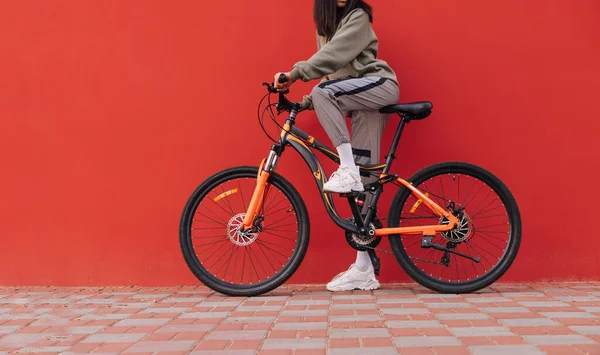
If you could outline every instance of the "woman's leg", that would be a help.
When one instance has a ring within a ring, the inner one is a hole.
[[[378,112],[379,108],[398,102],[399,90],[395,83],[388,81],[381,82],[379,78],[366,78],[345,80],[319,86],[313,90],[313,102],[321,123],[338,151],[345,149],[345,144],[350,143],[352,155],[352,165],[356,164],[361,165],[370,163],[375,164],[380,162],[380,148],[382,136],[389,117]],[[347,271],[339,274],[326,286],[329,291],[337,291],[358,289],[371,290],[379,287],[368,253],[357,251],[356,260]],[[347,132],[344,111],[352,111],[352,138]],[[361,185],[374,181],[376,177],[363,177],[357,175]],[[373,195],[367,193],[363,211],[364,215]],[[341,167],[345,165],[342,158]]]
[[[352,114],[352,137],[351,141],[355,161],[359,165],[380,163],[380,152],[382,135],[389,118],[388,114],[383,115],[376,111],[354,111]],[[338,291],[358,289],[367,290],[377,289],[380,285],[375,276],[371,261],[366,251],[357,251],[356,261],[350,267],[347,271],[337,276],[331,282],[327,284],[327,289],[331,291]],[[363,215],[367,213],[368,205],[373,197],[370,193],[366,193],[365,203],[362,210]],[[376,180],[376,177],[361,177],[363,185]]]
[[[397,103],[399,95],[398,86],[392,81],[376,77],[368,77],[364,78],[354,78],[328,81],[320,84],[313,89],[311,96],[315,111],[321,124],[339,153],[341,162],[338,170],[332,174],[331,178],[324,186],[324,192],[345,193],[353,191],[364,191],[363,183],[354,161],[351,138],[347,128],[344,112],[351,111],[373,111],[378,114],[378,110],[385,106]]]

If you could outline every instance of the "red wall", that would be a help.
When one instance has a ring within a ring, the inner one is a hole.
[[[1,146],[0,205],[0,285],[164,285],[197,284],[179,254],[178,223],[183,206],[196,185],[215,171],[235,165],[258,164],[271,147],[256,121],[256,106],[264,91],[261,85],[277,71],[290,69],[295,61],[308,58],[315,49],[311,1],[115,1],[4,1],[0,7],[0,142]],[[520,203],[524,230],[522,247],[514,265],[502,280],[526,280],[599,278],[600,264],[597,259],[600,240],[594,227],[598,219],[600,109],[598,103],[600,78],[599,3],[594,0],[474,1],[449,2],[445,0],[414,1],[375,0],[375,28],[381,41],[379,54],[395,68],[402,86],[401,101],[431,100],[436,107],[430,119],[408,125],[398,151],[396,171],[406,177],[425,165],[444,160],[465,160],[487,167],[507,183]],[[288,151],[278,171],[296,183],[310,210],[313,236],[305,262],[290,282],[325,283],[354,260],[355,252],[346,245],[343,235],[327,217],[311,176],[298,156]],[[382,282],[409,280],[391,257],[383,256]],[[329,143],[313,113],[299,116],[300,127]],[[292,98],[298,99],[312,87],[301,83],[293,87]],[[385,135],[384,148],[390,144],[392,129]],[[334,165],[324,164],[329,174]]]

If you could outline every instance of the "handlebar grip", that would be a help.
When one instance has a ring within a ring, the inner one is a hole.
[[[288,81],[287,76],[284,74],[280,74],[279,79],[278,77],[278,82],[280,83],[284,83]]]

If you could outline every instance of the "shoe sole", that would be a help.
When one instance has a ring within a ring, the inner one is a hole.
[[[363,192],[365,191],[364,188],[360,190],[341,191],[332,190],[328,189],[323,189],[323,192],[327,193],[331,193],[342,194],[356,192]]]
[[[370,280],[360,283],[356,283],[337,286],[333,287],[329,286],[326,286],[327,290],[334,292],[344,291],[359,290],[374,290],[380,288],[380,283],[376,280]]]

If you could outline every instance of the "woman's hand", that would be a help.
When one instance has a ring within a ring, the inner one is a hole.
[[[285,73],[280,72],[274,75],[274,87],[279,91],[284,91],[288,89],[292,84],[291,75],[289,72]],[[284,84],[279,82],[279,78],[282,73],[286,76],[287,80]]]

